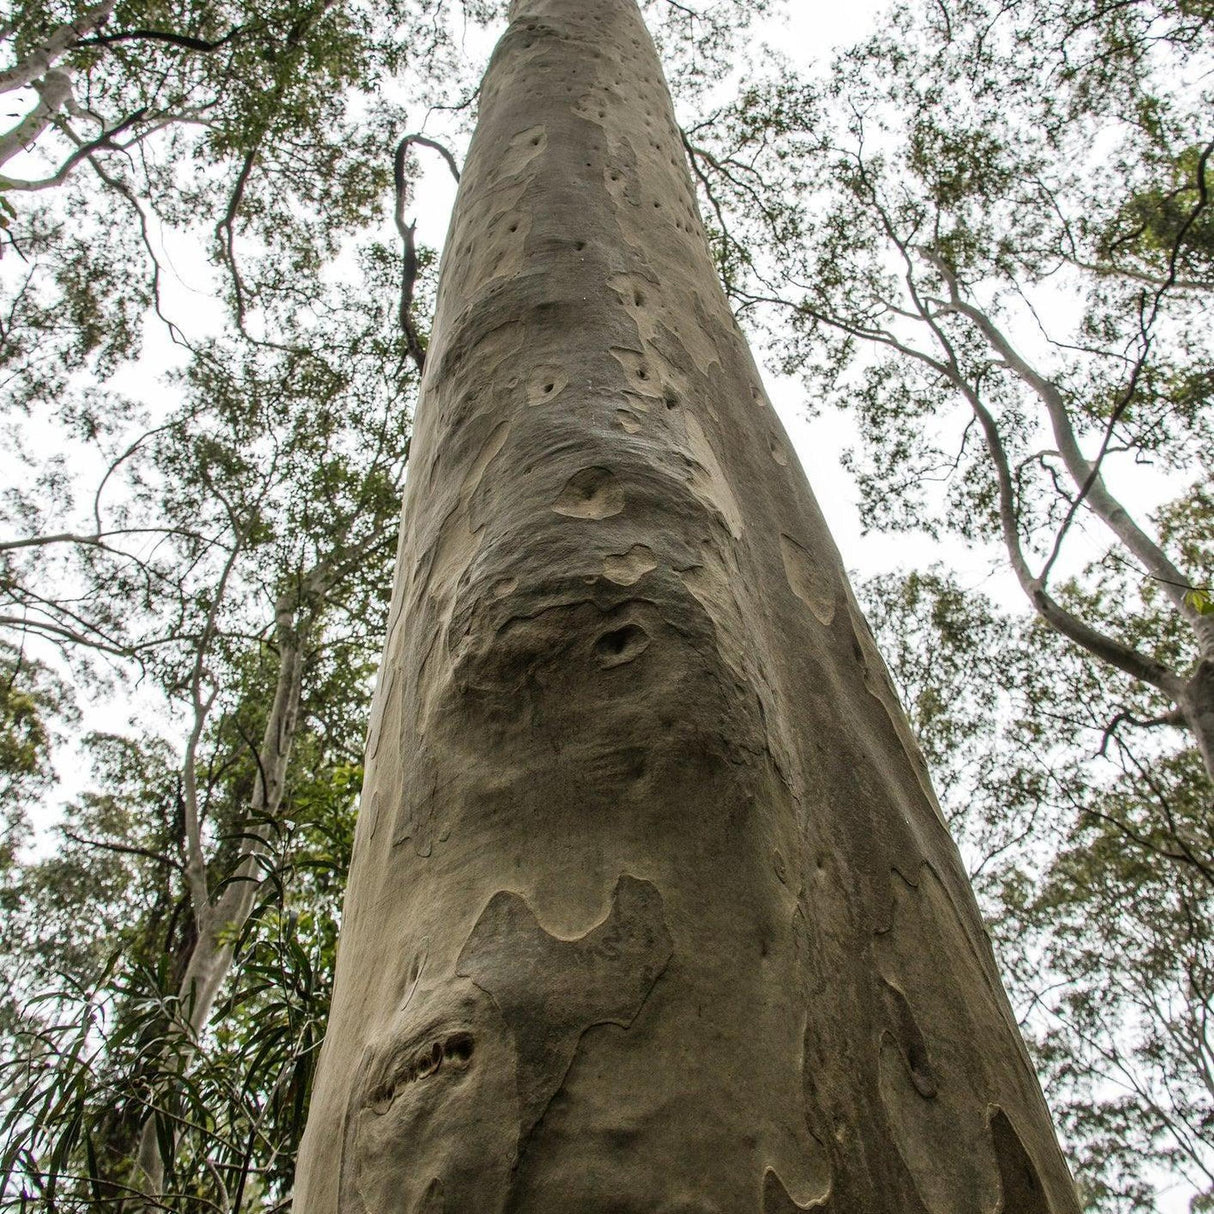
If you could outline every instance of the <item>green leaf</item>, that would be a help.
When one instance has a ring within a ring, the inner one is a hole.
[[[1208,590],[1203,588],[1191,588],[1184,596],[1184,601],[1187,606],[1202,616],[1214,615],[1214,598]]]

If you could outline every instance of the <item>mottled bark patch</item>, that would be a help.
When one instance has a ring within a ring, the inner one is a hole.
[[[835,578],[814,559],[807,550],[789,536],[781,534],[780,544],[785,573],[789,587],[798,598],[807,605],[814,616],[823,626],[829,626],[833,622],[835,611]]]
[[[789,1193],[780,1177],[775,1170],[769,1168],[764,1177],[762,1201],[762,1214],[803,1214],[807,1211],[816,1210],[825,1211],[829,1209],[829,1189],[803,1204],[795,1200]]]
[[[519,1152],[562,1084],[585,1031],[600,1023],[629,1027],[672,956],[672,944],[663,913],[661,894],[653,884],[623,874],[615,887],[609,915],[580,939],[564,940],[545,931],[522,896],[502,890],[488,902],[460,955],[456,970],[491,996],[513,1034],[518,1054]]]
[[[625,506],[624,491],[615,475],[608,469],[601,467],[589,467],[581,470],[569,478],[557,499],[552,506],[553,512],[574,518],[598,520],[616,515],[622,512]]]
[[[693,463],[690,481],[691,488],[701,502],[721,515],[734,538],[740,538],[743,530],[742,514],[729,480],[700,422],[689,413],[685,418],[689,448]]]
[[[347,1214],[384,1214],[385,1210],[422,1214],[460,1211],[499,1214],[507,1197],[518,1112],[516,1053],[512,1038],[492,1000],[468,982],[456,981],[416,992],[386,1033],[367,1046],[347,1110],[339,1167],[340,1209]]]
[[[636,583],[642,576],[656,568],[658,563],[651,548],[645,545],[637,544],[624,553],[608,555],[604,560],[603,575],[609,580],[620,585],[630,586]]]

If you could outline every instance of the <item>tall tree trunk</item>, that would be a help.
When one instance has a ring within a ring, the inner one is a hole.
[[[1077,1201],[962,870],[907,725],[824,524],[715,276],[657,57],[633,0],[517,0],[481,90],[481,113],[450,231],[408,485],[397,586],[368,747],[367,778],[342,931],[335,1002],[297,1178],[298,1214],[776,1212],[1063,1214]]]

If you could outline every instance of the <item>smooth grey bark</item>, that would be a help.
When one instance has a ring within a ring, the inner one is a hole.
[[[811,1208],[874,1214],[1072,1214],[1078,1203],[956,852],[906,722],[823,521],[716,279],[658,59],[633,0],[519,0],[483,83],[480,118],[451,225],[414,441],[391,621],[368,742],[366,781],[341,936],[335,999],[296,1179],[297,1214],[675,1214],[783,1214]]]
[[[1195,668],[1184,685],[1179,701],[1186,722],[1193,733],[1208,776],[1214,781],[1214,653],[1205,646]]]

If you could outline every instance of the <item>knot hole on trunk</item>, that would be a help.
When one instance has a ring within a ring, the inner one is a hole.
[[[645,630],[638,625],[631,624],[603,633],[595,643],[594,650],[602,668],[610,668],[632,661],[648,648],[650,639]]]

